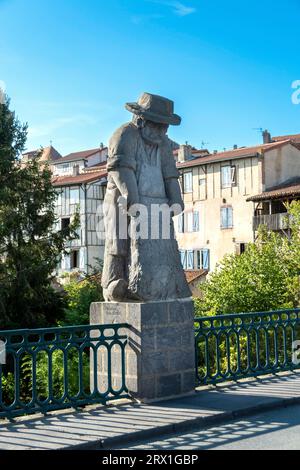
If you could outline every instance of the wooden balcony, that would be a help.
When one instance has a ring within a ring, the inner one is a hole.
[[[288,216],[287,213],[276,213],[278,214],[273,214],[254,216],[253,219],[253,230],[257,230],[260,224],[261,225],[266,225],[269,230],[277,231],[287,229],[288,227],[288,219],[287,221]]]

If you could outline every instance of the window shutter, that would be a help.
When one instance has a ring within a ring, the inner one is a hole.
[[[234,166],[232,167],[231,168],[231,183],[232,185],[235,184],[236,180],[236,167]]]
[[[203,249],[202,252],[202,269],[209,270],[209,250],[207,249]]]
[[[221,208],[221,226],[222,228],[226,228],[227,224],[227,216],[226,218],[227,213],[227,209],[225,208]]]
[[[221,183],[223,188],[226,188],[230,186],[231,168],[230,166],[225,166],[221,168]]]
[[[233,227],[233,210],[230,206],[228,209],[227,207],[227,227]]]
[[[180,254],[181,262],[184,270],[185,268],[186,270],[186,251],[184,250],[180,250]]]
[[[194,221],[193,212],[187,212],[186,215],[186,227],[185,231],[191,233],[189,232],[193,232],[193,223]]]
[[[80,249],[79,264],[79,266],[81,270],[85,270],[85,253],[84,249]]]
[[[179,233],[183,233],[183,219],[184,215],[183,213],[179,215],[178,218],[178,231]]]
[[[184,193],[188,193],[193,191],[192,178],[192,172],[188,172],[184,173],[184,185],[183,183],[184,189]]]
[[[184,192],[184,188],[183,173],[181,172],[180,171],[179,180],[181,190],[182,194]]]
[[[199,230],[199,212],[197,211],[196,210],[193,214],[193,230],[194,232],[198,232]]]
[[[187,253],[187,269],[194,269],[194,251],[190,250],[188,250]]]

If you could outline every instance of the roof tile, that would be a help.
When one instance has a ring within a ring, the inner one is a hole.
[[[97,171],[91,172],[82,173],[78,175],[72,176],[58,176],[53,178],[52,183],[54,187],[62,186],[77,185],[86,183],[90,183],[97,180],[107,176],[107,171],[104,169],[102,169]]]

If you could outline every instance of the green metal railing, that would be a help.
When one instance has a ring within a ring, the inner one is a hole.
[[[6,355],[5,365],[0,365],[0,418],[39,412],[45,413],[49,411],[71,407],[78,407],[95,403],[105,403],[109,400],[127,397],[127,390],[125,380],[125,350],[127,342],[127,324],[80,326],[29,330],[0,331],[0,340],[5,347]]]
[[[196,318],[195,323],[196,355],[196,379],[198,385],[209,384],[214,384],[225,381],[234,380],[282,371],[293,370],[300,367],[294,359],[295,347],[294,341],[300,340],[300,309],[292,309],[267,312],[261,312],[221,315]]]

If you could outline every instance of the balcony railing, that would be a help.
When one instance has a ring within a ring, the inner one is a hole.
[[[290,370],[300,368],[300,356],[298,360],[297,348],[300,344],[300,309],[266,312],[234,314],[196,318],[195,322],[196,338],[196,375],[198,384],[215,384],[221,382]]]
[[[254,216],[253,219],[253,230],[257,230],[260,224],[261,225],[266,225],[269,230],[274,230],[274,231],[287,229],[288,227],[288,214],[286,213],[276,213],[278,214],[273,214]]]
[[[125,380],[125,350],[127,342],[126,324],[82,326],[27,330],[0,331],[1,360],[0,369],[0,418],[39,412],[46,412],[71,407],[78,407],[95,403],[105,403],[110,400],[127,397],[127,390]],[[118,358],[118,381],[112,379],[114,372],[114,365],[112,359],[112,350]],[[7,358],[3,362],[4,352]]]

